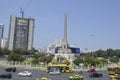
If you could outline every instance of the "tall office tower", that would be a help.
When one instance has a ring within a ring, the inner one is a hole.
[[[33,47],[33,42],[34,28],[34,18],[22,18],[24,17],[20,18],[22,17],[17,17],[14,15],[13,14],[10,18],[9,35],[8,33],[8,49],[11,50],[15,48],[18,48],[26,50],[31,50]]]
[[[7,46],[7,38],[1,38],[1,48],[6,48]]]
[[[2,24],[0,24],[0,48],[1,46],[1,40],[3,37],[4,25]]]

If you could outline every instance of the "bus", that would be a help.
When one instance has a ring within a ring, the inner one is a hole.
[[[72,71],[72,67],[68,65],[64,64],[50,64],[52,65],[48,65],[47,68],[46,72],[49,73],[56,70],[56,71],[60,71],[60,73],[71,73]]]

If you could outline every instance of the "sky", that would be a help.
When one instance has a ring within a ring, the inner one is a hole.
[[[67,13],[67,36],[68,42],[70,45],[74,45],[84,50],[97,50],[101,49],[105,50],[109,48],[116,49],[120,49],[120,0],[0,0],[0,24],[4,24],[4,37],[7,38],[8,38],[8,32],[10,20],[10,15],[14,14],[15,15],[18,17],[21,17],[20,9],[21,7],[24,11],[24,17],[28,18],[29,17],[34,17],[35,21],[34,38],[34,40],[33,47],[37,49],[43,48],[47,48],[49,44],[55,43],[53,42],[58,39],[62,39],[64,35],[63,31],[64,27],[64,14]]]

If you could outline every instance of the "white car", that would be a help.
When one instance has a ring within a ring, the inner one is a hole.
[[[18,73],[18,76],[32,76],[32,73],[28,71],[25,71]]]

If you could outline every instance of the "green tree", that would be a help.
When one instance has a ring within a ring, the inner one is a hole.
[[[115,51],[114,49],[114,53],[116,57],[120,58],[120,49],[116,49]]]
[[[34,54],[33,57],[35,58],[39,58],[41,56],[38,54]]]
[[[8,61],[15,61],[13,62],[17,61],[21,61],[21,62],[25,60],[22,55],[23,55],[23,51],[24,52],[22,49],[14,48],[8,56],[7,60],[8,58]]]
[[[73,59],[73,63],[78,66],[79,66],[80,62],[80,61],[77,57],[74,61]]]
[[[89,65],[95,65],[95,59],[93,57],[87,56],[89,57],[85,57],[85,59],[84,64]]]
[[[44,62],[44,64],[46,60],[46,56],[44,55],[40,55],[40,62]]]
[[[10,50],[9,50],[6,48],[0,48],[0,55],[9,55],[10,54]]]
[[[114,55],[114,50],[110,48],[108,49],[107,50],[107,56],[109,57],[113,57]]]
[[[83,58],[81,56],[77,56],[76,59],[73,60],[73,63],[78,66],[79,66],[80,63],[83,63]]]
[[[112,62],[113,63],[117,63],[119,60],[119,58],[115,57],[113,57],[109,59],[111,63]]]
[[[100,49],[96,51],[95,52],[96,57],[104,57],[105,58],[107,54],[107,52],[101,49]]]
[[[36,58],[32,60],[32,64],[39,64],[39,60],[40,59]]]
[[[7,57],[8,61],[14,61],[15,62],[16,61],[20,61],[21,62],[25,60],[22,56],[21,54],[10,53],[12,54],[8,55],[8,59]]]
[[[46,56],[46,60],[47,64],[51,62],[53,58],[53,56],[49,55],[51,56]]]
[[[26,53],[26,55],[34,55],[35,54],[35,50],[28,50]]]

